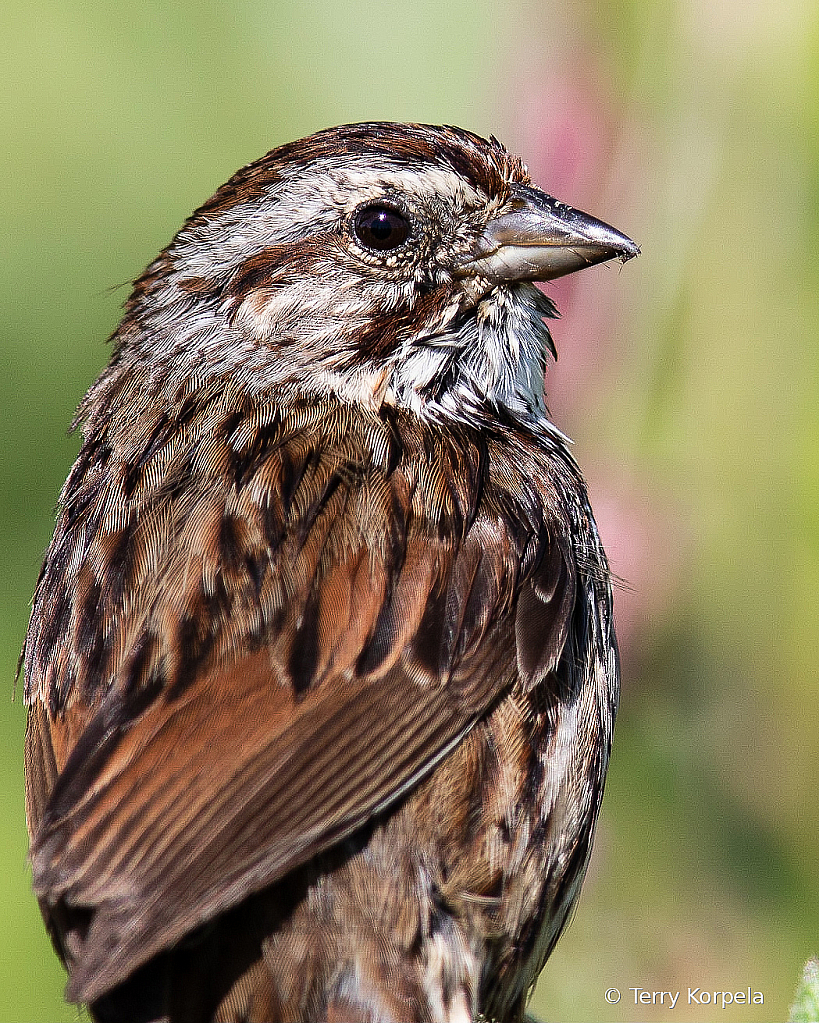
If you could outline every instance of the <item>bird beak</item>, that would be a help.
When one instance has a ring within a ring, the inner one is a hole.
[[[639,254],[639,247],[627,237],[605,223],[567,205],[531,186],[517,184],[512,186],[512,195],[495,217],[488,222],[476,245],[459,267],[460,273],[482,276],[497,284],[518,281],[546,281],[615,258],[625,261]]]

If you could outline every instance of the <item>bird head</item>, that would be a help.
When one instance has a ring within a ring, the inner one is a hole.
[[[554,314],[552,303],[533,285],[612,258],[629,259],[639,251],[629,239],[602,222],[561,203],[533,186],[523,163],[498,143],[452,127],[370,122],[333,128],[275,150],[238,172],[193,216],[137,283],[116,338],[122,359],[139,362],[143,377],[175,386],[219,374],[285,402],[295,396],[332,394],[376,412],[385,401],[434,420],[480,418],[482,409],[503,406],[522,417],[543,416],[543,372],[552,343],[544,318]]]

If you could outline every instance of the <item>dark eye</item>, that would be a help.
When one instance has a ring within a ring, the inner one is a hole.
[[[397,209],[379,204],[363,207],[356,215],[354,222],[354,230],[357,238],[367,248],[382,251],[398,247],[406,240],[410,233],[410,223]]]

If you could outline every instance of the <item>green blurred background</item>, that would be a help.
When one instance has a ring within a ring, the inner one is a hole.
[[[616,594],[625,673],[623,702],[596,851],[576,919],[543,974],[531,1008],[553,1020],[782,1020],[803,960],[819,948],[817,659],[819,563],[819,15],[809,0],[628,0],[624,3],[457,0],[413,3],[246,0],[137,4],[32,0],[0,10],[2,108],[0,373],[0,675],[7,690],[0,715],[0,1021],[75,1021],[78,1011],[62,1002],[63,974],[50,948],[29,888],[22,792],[23,704],[11,695],[16,661],[57,494],[79,444],[65,433],[74,408],[102,366],[129,282],[171,237],[186,215],[237,168],[275,145],[337,122],[377,118],[455,123],[498,137],[522,154],[540,185],[630,233],[643,247],[643,257],[623,268],[600,267],[551,288],[564,314],[554,331],[561,359],[546,381],[555,418],[574,437],[616,571],[625,581]],[[687,988],[745,990],[763,991],[762,1008],[687,1005]],[[636,988],[683,991],[674,1011],[633,1003]],[[623,992],[619,1005],[604,1002],[610,986]]]

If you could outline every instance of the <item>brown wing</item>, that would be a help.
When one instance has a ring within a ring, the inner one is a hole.
[[[131,693],[116,684],[97,708],[59,776],[32,846],[35,890],[57,919],[66,906],[91,910],[64,939],[73,965],[68,997],[90,1002],[197,926],[332,845],[391,804],[441,759],[519,674],[538,677],[560,657],[574,588],[556,545],[543,545],[519,603],[521,544],[532,548],[532,536],[516,537],[516,524],[480,509],[457,542],[415,525],[409,512],[393,531],[401,543],[368,545],[349,521],[357,483],[336,480],[321,491],[320,511],[308,515],[309,526],[288,555],[286,606],[275,607],[264,641],[217,644],[175,683]],[[46,760],[40,727],[31,731],[30,761]],[[386,503],[400,519],[400,501],[390,498]],[[230,615],[220,627],[229,636]]]

